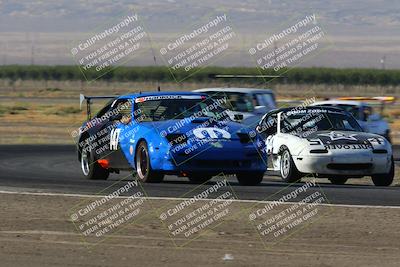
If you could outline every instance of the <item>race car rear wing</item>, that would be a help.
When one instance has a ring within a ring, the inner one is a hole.
[[[387,104],[394,104],[396,101],[396,97],[392,96],[378,96],[376,97],[340,97],[336,99],[340,100],[344,100],[361,101],[376,101],[380,102],[380,111],[381,115],[384,111],[386,103]]]
[[[82,109],[82,104],[86,99],[87,111],[87,115],[88,121],[91,117],[91,107],[92,99],[112,99],[118,97],[117,95],[103,96],[86,96],[82,94],[80,94],[80,109]]]
[[[336,99],[341,100],[345,100],[362,101],[380,101],[386,103],[393,103],[396,101],[396,97],[392,96],[379,96],[375,97],[340,97]]]

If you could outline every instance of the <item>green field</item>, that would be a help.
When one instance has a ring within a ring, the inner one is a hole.
[[[350,85],[379,85],[386,86],[390,85],[395,86],[400,84],[400,70],[360,69],[309,68],[297,68],[283,69],[276,73],[273,69],[263,70],[256,68],[234,67],[208,67],[200,69],[195,69],[189,73],[182,69],[172,71],[166,67],[126,67],[122,66],[112,69],[107,69],[100,74],[94,70],[84,71],[84,74],[78,66],[32,66],[11,65],[7,66],[0,66],[0,79],[8,79],[12,81],[21,80],[54,80],[58,81],[73,80],[92,81],[98,79],[106,81],[117,81],[121,82],[128,81],[149,81],[172,82],[176,81],[197,82],[209,82],[214,74],[280,75],[283,77],[274,79],[273,83],[304,84],[324,84],[333,85],[337,84]],[[246,82],[256,84],[268,81],[263,78],[246,79]],[[228,81],[231,79],[220,79],[223,81]]]
[[[233,68],[209,67],[198,70],[190,76],[182,70],[174,71],[173,75],[167,67],[118,67],[96,80],[96,73],[85,72],[87,81],[78,66],[28,66],[10,65],[0,67],[0,143],[4,144],[17,143],[73,143],[70,133],[73,129],[79,127],[86,117],[85,111],[79,109],[79,94],[94,95],[118,95],[136,92],[155,91],[160,84],[162,91],[189,91],[200,88],[215,87],[269,88],[274,91],[279,102],[289,105],[291,100],[298,101],[313,97],[319,100],[327,98],[343,96],[383,96],[392,95],[400,98],[400,70],[348,69],[313,68],[293,68],[282,74],[282,77],[271,80],[260,78],[234,79],[213,79],[212,74],[240,74],[259,75],[260,71],[255,68],[247,68],[239,67]],[[391,125],[394,143],[400,143],[400,105],[396,104],[387,107],[384,115]],[[93,106],[93,111],[101,107],[102,103],[98,103]],[[262,74],[276,74],[272,69]]]

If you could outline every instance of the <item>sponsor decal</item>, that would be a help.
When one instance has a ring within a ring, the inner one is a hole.
[[[324,136],[329,137],[332,141],[341,140],[349,140],[356,141],[358,140],[354,137],[358,135],[356,134],[344,134],[346,133],[331,131],[333,132],[331,132],[327,134],[317,134],[320,136]]]
[[[153,101],[169,99],[169,100],[184,99],[203,99],[204,97],[200,95],[162,95],[158,96],[152,96],[140,97],[135,99],[135,103],[140,103],[148,101]]]
[[[310,145],[323,145],[323,142],[319,139],[306,139],[309,141]]]
[[[110,150],[117,150],[118,148],[119,137],[121,129],[112,129],[110,136]]]
[[[347,134],[339,132],[332,132],[325,134],[319,134],[317,135],[327,137],[331,140],[321,140],[321,138],[313,139],[308,139],[310,146],[324,146],[325,149],[330,150],[368,150],[373,149],[372,139],[364,140],[360,140],[361,136],[356,134]],[[344,141],[345,142],[335,142],[340,140],[358,141],[356,143],[352,142],[348,143]],[[357,135],[359,136],[359,139],[356,138]]]
[[[197,128],[193,130],[193,133],[197,138],[202,139],[218,139],[222,138],[225,139],[229,139],[231,138],[231,134],[225,130],[223,129],[213,127],[215,128],[208,127],[210,128]]]
[[[339,111],[334,110],[322,109],[317,109],[313,108],[311,109],[299,109],[287,111],[286,113],[283,113],[287,116],[299,114],[317,113],[321,113],[338,114],[346,114],[342,111],[338,110]]]
[[[342,144],[344,145],[338,144],[331,145],[333,144],[329,145],[325,145],[325,149],[330,149],[334,150],[335,149],[352,150],[365,150],[372,149],[372,146],[369,144]]]
[[[372,137],[374,138],[369,138],[368,141],[372,144],[377,145],[381,145],[385,143],[385,140],[383,138],[379,137]]]

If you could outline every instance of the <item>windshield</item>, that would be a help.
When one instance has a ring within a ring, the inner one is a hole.
[[[359,107],[354,105],[344,104],[324,104],[319,106],[331,106],[340,108],[348,112],[354,116],[354,118],[359,119]]]
[[[227,99],[227,100],[224,106],[225,108],[233,111],[242,112],[252,112],[254,111],[254,107],[256,103],[253,104],[253,101],[250,94],[244,93],[229,92],[225,92],[207,91],[207,95],[208,94],[214,99],[220,99],[224,98]]]
[[[356,119],[359,119],[359,108],[358,106],[350,105],[340,104],[336,106],[348,112],[353,115]]]
[[[259,106],[263,106],[267,107],[268,110],[271,110],[276,108],[276,104],[275,99],[273,94],[269,93],[258,93],[256,94],[257,104]]]
[[[136,103],[134,108],[135,112],[135,119],[142,121],[162,121],[176,119],[182,119],[190,117],[198,118],[201,117],[212,117],[221,120],[223,116],[225,120],[227,116],[224,116],[226,109],[223,106],[224,102],[223,99],[217,101],[201,96],[191,96],[187,98],[177,99],[163,99],[147,100],[142,102]]]
[[[337,111],[317,109],[309,109],[307,110],[290,111],[282,113],[281,132],[296,134],[301,132],[314,130],[315,131],[333,130],[350,131],[362,131],[362,129],[359,125],[355,119],[345,113]]]

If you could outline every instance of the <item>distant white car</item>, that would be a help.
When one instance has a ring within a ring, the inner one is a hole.
[[[392,183],[394,176],[394,164],[391,144],[384,138],[375,134],[363,132],[360,126],[352,116],[342,109],[330,107],[315,107],[278,109],[267,113],[255,128],[264,137],[268,159],[268,170],[278,172],[285,182],[295,182],[308,173],[316,177],[327,178],[334,184],[344,184],[348,178],[361,178],[365,176],[371,176],[374,184],[378,186],[387,186]]]
[[[273,91],[269,89],[243,88],[206,88],[194,90],[194,92],[199,92],[206,93],[213,98],[219,98],[226,97],[228,101],[226,108],[232,111],[232,119],[236,119],[234,117],[235,114],[240,114],[242,118],[241,119],[242,122],[248,125],[255,124],[258,122],[265,113],[271,110],[276,109],[277,105],[275,96]]]
[[[380,114],[374,112],[372,106],[367,103],[361,101],[341,100],[331,100],[316,102],[310,105],[313,106],[327,106],[337,107],[345,110],[352,114],[357,121],[360,125],[366,132],[373,133],[380,135],[386,138],[389,142],[391,141],[390,134],[390,128],[388,122],[382,118]]]

